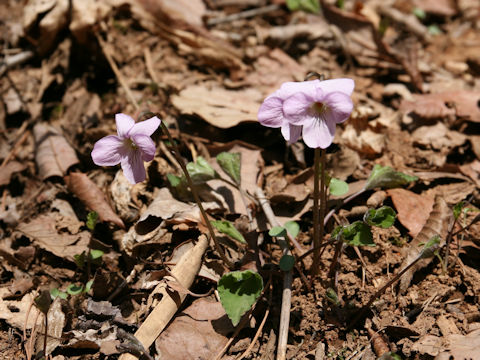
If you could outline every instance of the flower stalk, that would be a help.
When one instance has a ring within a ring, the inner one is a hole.
[[[212,225],[209,220],[206,212],[203,207],[196,188],[189,174],[185,164],[182,159],[178,148],[167,127],[164,122],[161,122],[160,126],[167,136],[171,145],[173,148],[173,152],[176,159],[182,169],[195,201],[200,210],[203,220],[205,223],[218,253],[229,269],[233,269],[234,265],[226,256],[219,243],[218,239],[217,239]]]

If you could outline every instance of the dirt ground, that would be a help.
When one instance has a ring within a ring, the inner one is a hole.
[[[29,0],[1,0],[0,5],[0,347],[3,359],[42,359],[46,347],[49,359],[127,359],[125,352],[147,359],[480,359],[480,48],[480,5],[477,0],[347,0],[343,1],[225,0]],[[335,210],[326,225],[318,275],[312,275],[314,151],[301,141],[289,145],[278,129],[261,126],[256,117],[263,100],[287,81],[302,81],[313,71],[328,79],[349,78],[355,80],[351,118],[337,126],[333,145],[326,150],[327,175],[349,184],[346,194],[328,196],[327,211]],[[119,166],[95,166],[90,153],[98,139],[116,133],[115,115],[121,112],[142,121],[156,114],[168,128],[180,153],[174,154],[171,140],[161,128],[151,135],[157,149],[153,161],[145,163],[147,180],[131,185]],[[241,154],[241,190],[215,177],[198,185],[199,196],[211,220],[229,220],[247,241],[240,242],[217,230],[217,236],[231,268],[207,236],[209,232],[190,191],[173,184],[173,175],[183,175],[175,154],[187,162],[206,161],[224,180],[228,174],[215,159],[222,151]],[[252,309],[235,328],[220,303],[217,282],[232,269],[259,272],[265,286]],[[372,227],[373,246],[352,246],[331,235],[336,227],[364,221],[366,211],[388,205],[397,212],[393,227]],[[296,264],[292,270],[291,305],[282,311],[287,272],[281,270],[282,243],[268,232],[274,225],[259,203],[258,189],[262,190],[279,224],[296,220],[300,232],[289,245]],[[144,320],[168,296],[174,299],[173,313],[161,308],[162,333],[144,347]],[[435,256],[420,260],[399,281],[376,293],[416,258],[425,242],[438,234],[441,244]],[[367,188],[376,164],[413,179]],[[285,358],[277,347],[281,316],[290,313]],[[188,258],[190,273],[198,266],[187,286],[178,267]],[[88,227],[88,213],[93,210],[100,216],[94,230]],[[49,312],[46,343],[43,313]],[[196,254],[203,243],[209,248]]]

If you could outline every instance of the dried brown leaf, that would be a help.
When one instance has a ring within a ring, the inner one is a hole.
[[[29,309],[32,305],[33,299],[33,295],[30,293],[23,296],[21,300],[5,300],[4,297],[10,295],[9,289],[5,287],[0,288],[0,319],[2,319],[12,326],[18,329],[22,329],[25,324],[27,329],[31,329],[35,326],[34,322],[38,311],[34,306],[30,311],[29,316],[27,320],[27,313]]]
[[[477,106],[480,99],[480,91],[454,91],[431,94],[412,94],[414,101],[402,100],[400,106],[400,110],[406,113],[412,112],[423,118],[439,118],[453,115],[474,122],[480,122],[480,108]]]
[[[62,135],[60,135],[56,129],[48,125],[42,123],[38,123],[33,130],[37,151],[36,149],[35,159],[38,167],[40,179],[44,180],[52,176],[62,176],[66,174],[68,169],[72,166],[79,163],[78,159],[75,152]]]
[[[442,352],[435,358],[436,360],[459,359],[475,359],[480,353],[480,329],[478,329],[473,331],[466,335],[456,334],[451,334],[446,338],[447,345],[445,346],[449,351]]]
[[[59,231],[63,226],[62,221],[58,222],[55,214],[43,214],[28,223],[22,223],[17,226],[17,230],[18,230],[27,236],[33,239],[35,244],[59,257],[72,261],[74,261],[74,255],[79,254],[87,250],[91,235],[87,230],[74,235]]]
[[[167,220],[171,223],[177,224],[184,223],[196,224],[201,220],[200,212],[196,204],[190,204],[176,200],[172,195],[168,188],[161,188],[153,201],[141,216],[135,227],[136,232],[141,235],[149,233],[159,226],[164,220]]]
[[[157,18],[165,22],[177,22],[203,27],[203,17],[206,12],[206,8],[204,2],[200,0],[165,0],[161,1],[149,0],[136,0],[140,4]]]
[[[112,209],[108,203],[103,192],[98,187],[95,183],[88,178],[84,173],[74,172],[64,178],[69,191],[82,201],[87,208],[97,212],[101,221],[110,222],[122,228],[125,228],[124,223]]]
[[[229,340],[225,335],[228,329],[226,315],[220,303],[207,299],[198,299],[192,303],[192,305],[176,316],[174,320],[156,341],[156,348],[161,357],[173,360],[188,359],[212,359]],[[223,334],[219,330],[219,325],[223,325]]]
[[[183,90],[177,95],[172,96],[172,103],[178,110],[185,114],[194,114],[199,116],[210,124],[220,128],[229,128],[246,121],[256,121],[258,108],[262,99],[262,95],[257,89],[251,88],[241,91],[229,90],[213,85],[202,84],[190,86]]]
[[[406,251],[407,253],[402,263],[401,268],[404,268],[413,262],[419,255],[423,247],[429,240],[431,238],[436,235],[440,236],[441,240],[440,246],[444,246],[446,235],[453,216],[451,211],[444,199],[440,197],[436,197],[432,210],[425,224],[420,232],[410,243]],[[404,293],[409,286],[415,272],[427,266],[431,262],[433,258],[426,258],[420,260],[400,278],[399,293]]]
[[[66,323],[66,317],[62,309],[61,302],[60,298],[56,298],[53,302],[48,311],[48,325],[47,348],[47,353],[50,354],[61,344],[62,340],[63,329]],[[38,336],[36,339],[35,347],[37,352],[38,352],[44,349],[44,342],[45,324],[43,320],[40,326],[39,325]]]
[[[9,161],[5,166],[0,168],[0,186],[9,184],[11,176],[15,173],[18,172],[22,171],[26,168],[26,164],[22,164],[16,161]]]
[[[397,189],[391,189],[387,190],[387,194],[392,198],[392,201],[397,211],[397,216],[400,223],[408,229],[411,236],[414,237],[419,233],[426,222],[432,209],[434,201],[432,197],[423,196],[404,189],[399,188]]]

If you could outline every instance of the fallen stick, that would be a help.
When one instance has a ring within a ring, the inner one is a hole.
[[[161,299],[134,335],[143,346],[147,350],[164,329],[179,308],[186,297],[186,294],[173,291],[167,291],[167,284],[161,283],[155,288],[154,293],[162,295]],[[184,288],[190,288],[202,264],[202,258],[208,246],[208,241],[206,235],[200,236],[196,245],[185,253],[171,271],[174,276],[181,284]],[[122,354],[119,359],[122,360],[134,360],[137,358],[130,354]]]

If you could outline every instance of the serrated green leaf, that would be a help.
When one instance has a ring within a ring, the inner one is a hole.
[[[248,270],[243,271],[236,271],[225,274],[219,281],[217,289],[218,291],[221,303],[227,314],[235,327],[238,324],[242,316],[250,309],[261,294],[263,287],[263,279],[258,273]]]
[[[378,164],[374,166],[365,186],[367,190],[375,188],[392,188],[401,186],[409,183],[410,182],[418,180],[418,177],[405,174],[401,172],[398,172],[388,166],[382,166]]]
[[[289,221],[284,224],[284,226],[285,228],[290,235],[291,236],[294,238],[296,238],[300,231],[300,227],[298,223],[294,221]]]
[[[330,194],[335,196],[339,196],[343,195],[348,192],[349,187],[347,183],[341,180],[335,178],[331,178],[330,180],[329,187]]]
[[[292,11],[301,10],[307,12],[314,13],[318,13],[320,10],[319,0],[286,0],[286,4],[289,10]]]
[[[453,214],[455,219],[458,219],[461,213],[464,206],[464,202],[462,200],[453,207]]]
[[[216,221],[211,221],[211,224],[218,230],[223,233],[228,235],[234,239],[242,243],[246,243],[246,241],[242,234],[238,231],[230,221],[224,220],[214,220]]]
[[[341,235],[343,239],[348,245],[355,246],[375,246],[375,243],[373,241],[373,236],[371,231],[370,226],[360,221],[356,221],[351,224],[343,227],[341,231]]]
[[[60,289],[54,288],[50,290],[50,294],[52,299],[53,300],[58,297],[65,300],[66,299],[68,298],[68,294],[59,290]]]
[[[239,186],[241,182],[241,153],[235,153],[223,152],[218,154],[216,158],[217,162],[220,166],[231,179]]]
[[[196,162],[191,162],[186,165],[189,174],[194,184],[199,184],[219,177],[216,172],[204,158],[199,156]]]
[[[295,262],[295,258],[291,255],[283,255],[280,260],[279,262],[279,266],[281,270],[286,272],[291,270],[294,266]]]
[[[83,291],[83,285],[77,286],[79,285],[74,284],[70,284],[67,288],[66,291],[68,294],[73,295],[77,295],[82,293]]]
[[[387,228],[391,227],[394,223],[396,218],[396,213],[391,207],[387,206],[382,207],[377,209],[370,209],[365,213],[364,220],[368,225],[372,226],[376,226],[382,228]]]
[[[97,212],[93,211],[92,211],[87,214],[87,219],[86,223],[87,227],[90,231],[94,231],[96,225],[99,217]]]
[[[280,226],[273,226],[269,231],[269,235],[272,237],[286,237],[287,233],[287,231],[284,227]]]

